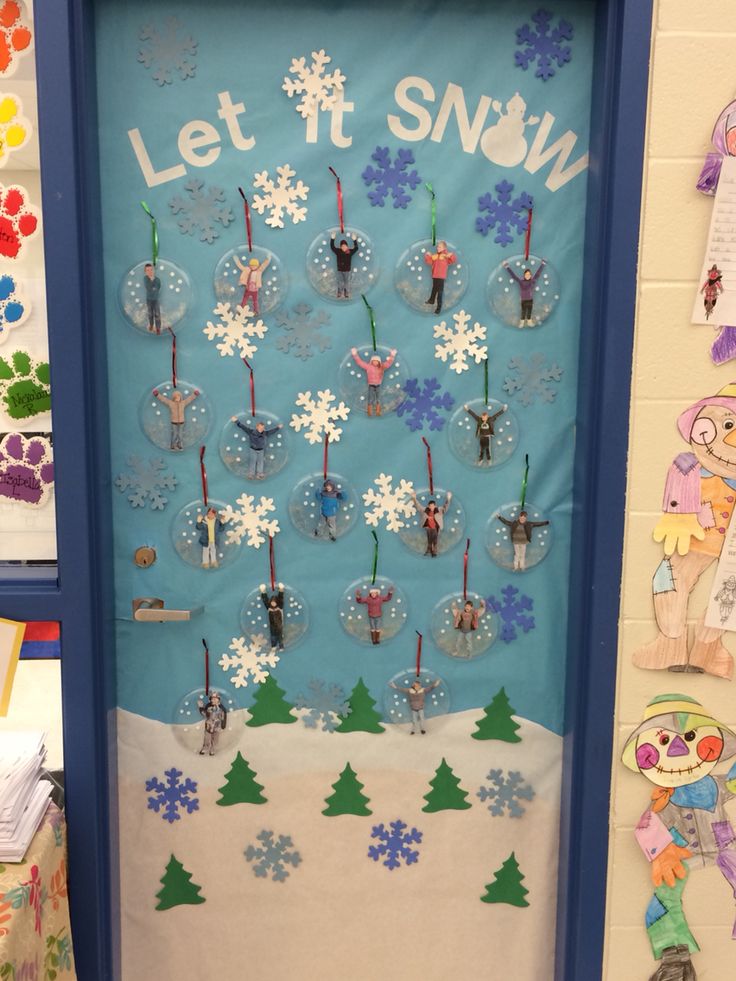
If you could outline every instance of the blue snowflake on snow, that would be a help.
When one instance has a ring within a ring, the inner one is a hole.
[[[516,626],[520,628],[526,633],[535,628],[535,619],[527,613],[533,609],[533,600],[529,597],[520,593],[519,589],[510,584],[500,591],[504,600],[498,600],[492,595],[487,598],[486,603],[488,608],[499,616],[502,622],[501,632],[500,636],[504,642],[508,643],[517,638]]]
[[[528,213],[533,207],[533,197],[524,191],[512,201],[511,196],[515,186],[504,179],[494,187],[498,197],[496,199],[489,191],[478,198],[478,211],[487,213],[476,217],[475,227],[485,238],[492,229],[496,229],[495,242],[505,248],[513,241],[512,229],[518,234],[525,233],[528,223]]]
[[[423,430],[423,421],[427,421],[429,430],[439,431],[443,428],[446,420],[437,410],[447,410],[451,409],[455,401],[449,392],[441,392],[441,385],[435,377],[424,379],[423,387],[415,377],[406,381],[403,387],[407,397],[396,410],[397,417],[406,416],[405,423],[413,431]]]
[[[198,42],[192,37],[181,30],[177,18],[169,17],[161,28],[153,24],[146,24],[140,29],[139,38],[142,43],[137,59],[148,69],[153,69],[151,77],[160,86],[173,83],[173,72],[178,73],[180,79],[185,80],[195,76],[196,64],[192,59],[196,56]]]
[[[399,148],[392,164],[389,148],[377,146],[371,158],[379,167],[368,165],[361,175],[366,186],[375,185],[375,189],[370,191],[367,196],[372,206],[384,206],[386,198],[391,194],[394,208],[405,208],[412,199],[406,192],[407,187],[413,190],[422,182],[416,170],[407,171],[408,166],[415,163],[413,153],[410,149]]]
[[[199,803],[198,798],[191,796],[197,792],[197,783],[188,778],[181,782],[182,772],[173,767],[164,773],[166,783],[161,782],[157,777],[153,777],[146,781],[145,787],[146,791],[154,792],[155,796],[149,796],[147,807],[158,814],[163,807],[162,819],[171,823],[181,819],[180,808],[189,813],[199,809]]]
[[[293,842],[290,836],[279,835],[278,840],[274,840],[274,832],[270,830],[263,830],[256,837],[261,844],[257,846],[249,844],[244,852],[245,857],[248,862],[253,862],[253,871],[256,877],[267,878],[270,871],[273,881],[283,882],[290,874],[286,869],[286,864],[296,868],[302,861],[299,851],[293,851]]]
[[[561,18],[557,27],[551,30],[552,13],[541,8],[530,18],[536,26],[536,31],[528,23],[516,30],[517,44],[527,47],[515,52],[515,65],[526,71],[531,64],[537,63],[535,76],[545,81],[556,74],[553,62],[560,68],[571,60],[572,54],[571,48],[560,42],[573,40],[573,25]]]
[[[177,222],[182,234],[194,235],[198,230],[201,241],[212,244],[219,235],[218,223],[225,228],[235,220],[230,208],[222,205],[225,200],[225,191],[219,187],[211,186],[205,190],[205,183],[197,178],[192,178],[183,185],[188,197],[177,195],[170,200],[169,204],[172,214],[179,216]]]
[[[322,731],[333,733],[344,717],[348,715],[351,709],[343,689],[337,684],[328,684],[322,680],[311,679],[308,686],[309,692],[306,696],[299,694],[294,703],[296,708],[306,710],[302,718],[305,726],[309,728],[317,728],[318,723],[322,723]]]
[[[382,864],[391,870],[400,867],[403,861],[407,866],[416,863],[419,858],[419,851],[409,847],[412,843],[422,843],[422,833],[415,828],[407,831],[408,825],[399,819],[391,822],[388,830],[383,823],[373,827],[371,838],[380,840],[380,844],[369,846],[368,856],[378,863],[384,855],[386,857]]]
[[[535,795],[533,788],[525,782],[521,773],[517,771],[509,771],[505,777],[503,769],[491,769],[486,778],[492,783],[491,787],[481,786],[477,792],[478,798],[483,802],[490,799],[492,803],[487,807],[492,816],[503,816],[506,811],[511,818],[519,818],[525,813],[525,809],[519,804],[520,800],[531,801]]]

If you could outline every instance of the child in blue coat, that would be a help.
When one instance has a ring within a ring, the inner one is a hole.
[[[336,518],[340,501],[345,500],[345,494],[336,488],[334,484],[330,479],[326,479],[321,490],[316,491],[315,496],[320,502],[320,518],[314,530],[315,537],[319,537],[321,530],[325,527],[331,541],[336,541]]]

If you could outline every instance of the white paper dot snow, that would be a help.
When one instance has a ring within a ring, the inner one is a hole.
[[[160,257],[155,266],[148,260],[141,261],[127,270],[118,288],[118,299],[121,311],[128,324],[147,336],[170,338],[169,330],[186,328],[187,322],[183,320],[193,307],[194,293],[191,281],[187,273],[172,261]]]
[[[449,326],[444,319],[433,327],[434,337],[441,342],[435,345],[435,357],[459,375],[470,368],[468,359],[473,359],[477,365],[487,358],[487,345],[477,343],[486,339],[486,328],[476,321],[470,328],[471,315],[462,310],[452,315],[454,324]]]
[[[268,329],[261,319],[257,319],[250,307],[232,306],[228,303],[218,303],[212,314],[219,319],[216,324],[209,320],[203,332],[209,341],[218,340],[216,347],[222,357],[235,355],[241,358],[251,359],[258,349],[253,339],[263,340]]]
[[[344,233],[337,227],[325,230],[316,237],[308,249],[306,259],[306,272],[311,285],[321,296],[337,302],[361,302],[361,294],[369,292],[376,283],[380,274],[380,267],[375,246],[366,232],[349,225]]]
[[[311,391],[299,393],[295,403],[298,408],[302,408],[303,412],[292,414],[290,425],[297,432],[304,430],[303,436],[311,444],[321,443],[325,436],[329,436],[330,442],[338,442],[343,431],[342,427],[335,425],[339,421],[346,421],[350,412],[349,407],[343,402],[336,403],[336,399],[329,389],[317,392],[317,398],[313,399]]]
[[[294,77],[285,76],[282,88],[290,98],[299,95],[300,99],[295,106],[296,111],[304,118],[314,115],[319,110],[330,110],[337,100],[337,92],[342,91],[346,78],[338,67],[329,72],[325,72],[326,67],[332,60],[322,48],[318,51],[312,51],[312,64],[307,66],[305,56],[292,59],[289,71]]]
[[[237,306],[249,306],[256,316],[269,314],[283,302],[288,288],[288,276],[285,266],[275,253],[265,248],[255,247],[250,252],[246,243],[225,252],[217,263],[214,275],[214,289],[217,302],[228,304],[233,309]]]
[[[409,519],[415,516],[415,507],[412,497],[414,490],[413,483],[401,478],[394,488],[392,476],[381,473],[373,482],[376,486],[368,489],[362,496],[363,501],[368,509],[364,513],[366,524],[371,527],[378,527],[380,522],[384,520],[387,531],[398,532],[408,525]]]
[[[300,180],[293,184],[292,179],[297,173],[286,163],[276,168],[279,175],[275,183],[266,170],[255,174],[253,183],[254,187],[263,190],[264,194],[254,194],[252,200],[253,208],[261,215],[268,209],[269,214],[265,221],[269,227],[284,228],[283,217],[285,213],[295,224],[306,219],[307,208],[297,204],[296,201],[306,201],[309,187]]]

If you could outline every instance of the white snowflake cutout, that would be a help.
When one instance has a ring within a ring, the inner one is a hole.
[[[210,341],[221,338],[216,347],[222,357],[233,356],[237,352],[239,357],[249,359],[256,353],[257,347],[252,338],[263,339],[268,329],[261,319],[254,319],[254,315],[249,306],[236,306],[234,311],[229,303],[218,303],[212,314],[220,319],[218,323],[208,322],[203,332]]]
[[[342,90],[346,79],[338,67],[328,74],[323,71],[332,59],[322,50],[312,52],[312,64],[307,68],[306,57],[293,58],[289,70],[295,78],[285,77],[282,87],[290,98],[298,94],[302,97],[295,107],[297,112],[304,118],[315,115],[318,110],[330,110],[338,99],[336,93]]]
[[[218,663],[225,672],[233,670],[230,681],[237,688],[247,687],[250,680],[257,685],[265,681],[269,675],[269,669],[274,668],[280,659],[278,653],[270,648],[263,634],[253,634],[248,643],[244,637],[233,638],[229,648],[234,654],[223,653]]]
[[[295,402],[296,406],[305,409],[301,414],[292,414],[290,426],[298,432],[305,428],[304,435],[309,443],[314,444],[321,442],[328,435],[331,442],[338,442],[343,430],[334,423],[339,420],[346,421],[351,410],[342,400],[334,406],[335,396],[329,390],[318,391],[316,400],[312,398],[312,391],[307,391],[299,394]]]
[[[392,476],[381,473],[373,482],[379,490],[372,488],[362,494],[363,501],[370,510],[364,511],[366,522],[369,526],[377,527],[381,519],[385,519],[387,530],[395,532],[406,526],[408,522],[402,519],[412,517],[415,510],[412,498],[414,491],[413,483],[402,478],[394,488]]]
[[[237,511],[230,503],[224,508],[223,519],[228,525],[226,533],[228,543],[240,544],[247,535],[246,544],[251,547],[258,548],[271,536],[276,535],[280,530],[278,520],[267,518],[268,514],[276,510],[273,499],[262,496],[256,505],[254,495],[243,494],[235,500],[240,507]]]
[[[463,310],[453,314],[454,326],[448,327],[446,321],[442,321],[433,327],[434,337],[440,338],[444,343],[435,344],[435,357],[446,363],[451,356],[449,368],[459,374],[469,369],[468,358],[473,358],[478,365],[487,357],[487,346],[475,342],[486,340],[486,328],[476,321],[472,328],[467,327],[472,317]]]
[[[265,221],[266,225],[276,228],[284,228],[283,216],[285,212],[294,224],[306,220],[307,208],[296,204],[297,200],[306,201],[309,187],[299,180],[294,184],[290,181],[297,174],[288,164],[276,168],[279,177],[276,184],[266,170],[255,174],[253,183],[255,187],[265,190],[264,194],[253,194],[252,205],[260,215],[267,209],[271,211]]]

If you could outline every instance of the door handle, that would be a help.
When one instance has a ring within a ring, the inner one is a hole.
[[[203,612],[204,607],[200,606],[189,609],[169,609],[165,608],[164,600],[156,597],[139,597],[132,600],[133,620],[141,622],[160,622],[187,621]]]

